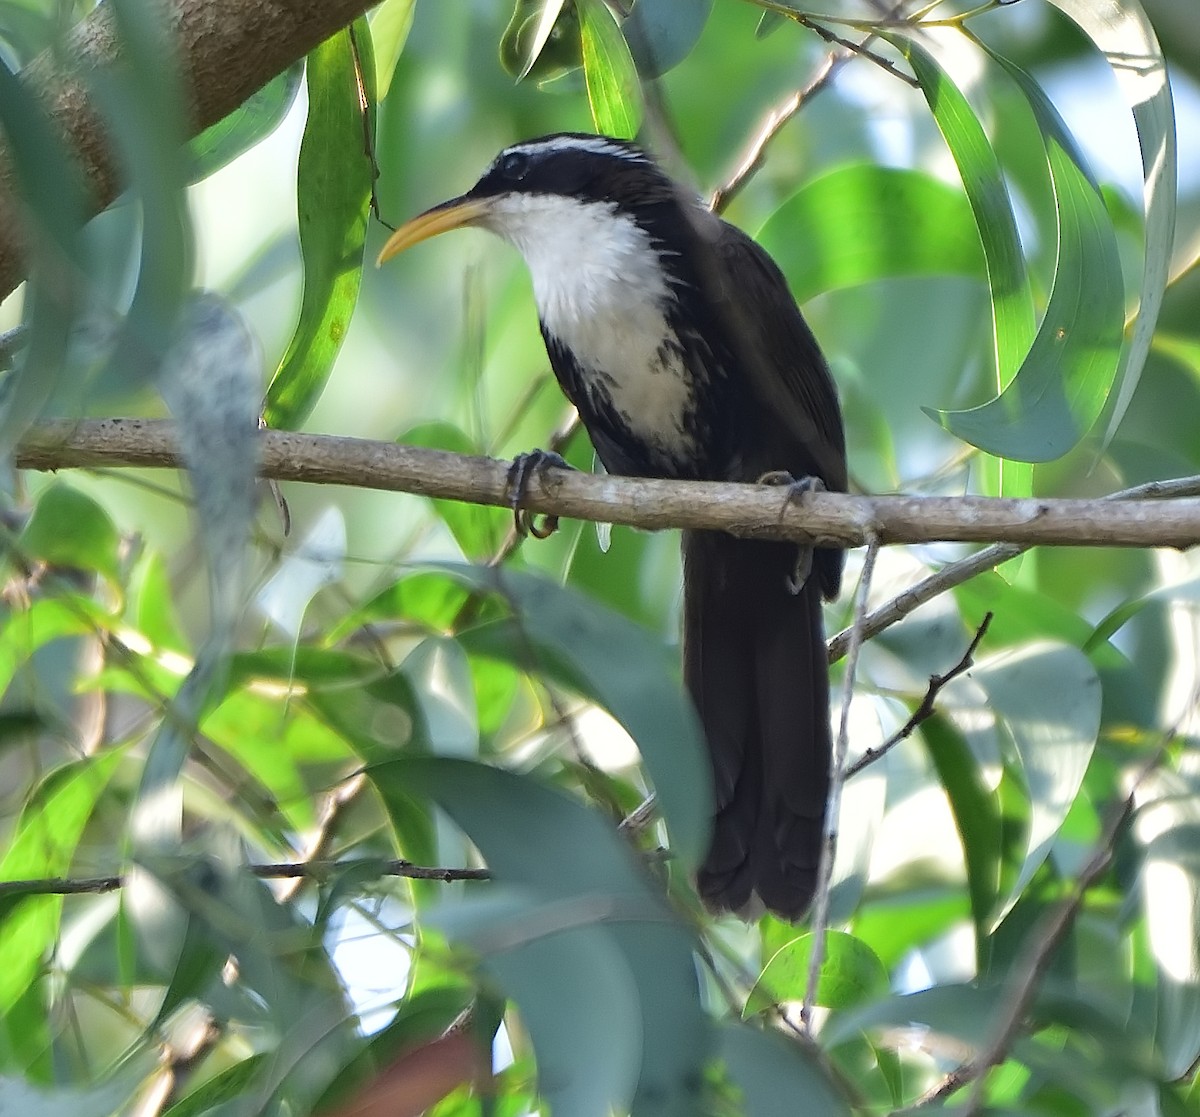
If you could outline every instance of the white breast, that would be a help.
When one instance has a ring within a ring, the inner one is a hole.
[[[547,331],[571,350],[586,372],[585,390],[605,393],[634,435],[670,456],[681,454],[692,444],[686,421],[694,401],[678,349],[661,344],[670,334],[664,314],[669,292],[647,235],[631,217],[607,202],[582,202],[560,196],[516,194],[497,200],[488,227],[520,250],[530,271],[540,319]]]

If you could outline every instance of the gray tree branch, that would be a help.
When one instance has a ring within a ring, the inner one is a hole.
[[[691,528],[723,530],[742,537],[781,539],[849,547],[863,546],[873,535],[882,544],[980,542],[1022,545],[1115,546],[1188,548],[1200,542],[1200,500],[1195,477],[1142,488],[1142,499],[1003,499],[979,497],[859,496],[815,491],[793,498],[781,487],[639,479],[549,469],[532,475],[522,506],[531,511],[577,519],[624,524],[644,529]],[[508,462],[370,440],[265,430],[259,434],[261,475],[278,480],[363,487],[498,506],[509,506]],[[29,431],[18,447],[16,465],[38,470],[97,467],[181,468],[172,423],[164,420],[106,419],[44,423]]]

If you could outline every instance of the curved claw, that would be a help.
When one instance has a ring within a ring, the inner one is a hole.
[[[784,503],[780,511],[780,520],[787,506],[806,493],[826,491],[826,487],[821,478],[814,476],[796,478],[786,471],[771,471],[759,477],[758,484],[782,487],[786,490]],[[812,571],[813,559],[813,551],[811,546],[798,546],[795,568],[787,578],[787,590],[794,596],[800,593]]]
[[[522,507],[527,491],[530,479],[536,471],[539,475],[547,468],[573,469],[557,452],[536,449],[515,456],[507,474],[509,503],[514,515],[514,530],[520,535],[530,535],[537,539],[546,539],[556,531],[559,525],[559,517],[549,513],[539,522],[536,514]]]

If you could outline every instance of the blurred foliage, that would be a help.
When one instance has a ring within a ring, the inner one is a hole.
[[[130,183],[119,203],[88,223],[68,155],[15,72],[91,10],[79,0],[0,0],[0,123],[33,234],[29,282],[0,308],[6,346],[0,434],[7,449],[40,416],[171,413],[180,425],[189,480],[131,470],[8,476],[2,515],[5,579],[0,617],[0,1112],[112,1114],[139,1097],[145,1114],[329,1112],[394,1068],[388,1112],[508,1114],[891,1113],[921,1102],[965,1113],[1200,1114],[1200,819],[1196,562],[1190,555],[1104,548],[1031,552],[919,608],[864,647],[851,708],[852,754],[872,749],[907,720],[934,675],[957,663],[986,611],[995,615],[972,670],[939,693],[935,717],[847,784],[813,1045],[795,1036],[815,936],[766,918],[749,927],[703,913],[687,880],[705,841],[708,772],[675,667],[680,579],[674,538],[577,524],[508,551],[500,511],[379,493],[289,488],[290,537],[274,500],[252,489],[251,434],[260,398],[272,423],[505,457],[548,441],[567,415],[542,349],[525,273],[509,253],[468,234],[423,246],[376,274],[370,262],[391,224],[465,188],[506,142],[553,131],[598,128],[639,136],[698,190],[724,186],[769,113],[819,74],[829,46],[805,21],[849,40],[881,32],[782,127],[726,209],[778,258],[831,360],[844,397],[853,481],[860,490],[1090,496],[1200,471],[1200,94],[1200,22],[1137,0],[934,6],[923,28],[872,25],[882,7],[837,0],[825,16],[744,0],[388,0],[294,67],[187,146],[172,51],[151,0],[111,0],[125,63],[87,78]],[[890,548],[873,587],[880,602],[963,555],[962,547]],[[453,869],[487,864],[491,882],[391,876],[392,859]],[[303,881],[269,881],[246,866],[312,861]],[[657,814],[646,826],[616,828],[657,788]],[[1062,941],[1046,944],[1048,918],[1074,896]],[[576,431],[562,453],[589,470],[592,449]],[[997,1041],[996,1066],[975,1084],[971,1061]],[[457,1019],[472,1043],[435,1042]],[[1132,776],[1149,767],[1126,818]],[[63,877],[99,883],[63,895]]]

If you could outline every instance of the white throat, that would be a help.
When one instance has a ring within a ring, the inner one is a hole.
[[[496,198],[486,226],[519,249],[530,271],[536,304],[543,327],[574,354],[584,372],[586,390],[605,393],[631,430],[671,459],[685,453],[691,441],[687,419],[692,406],[691,384],[677,349],[661,345],[670,334],[665,312],[669,295],[667,278],[649,238],[632,217],[608,202],[578,200],[557,195],[515,194]]]

